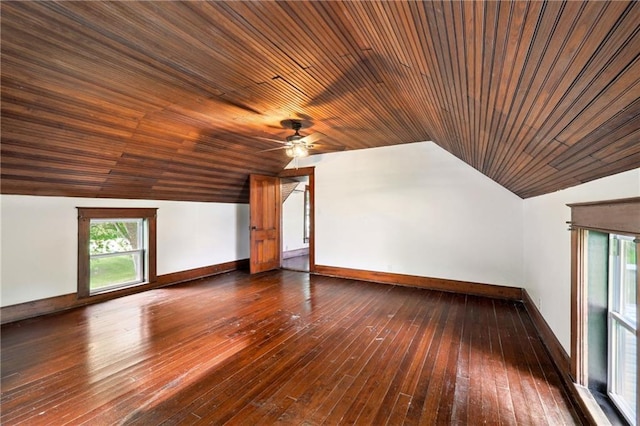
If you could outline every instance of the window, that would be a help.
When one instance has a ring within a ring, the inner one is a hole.
[[[637,370],[637,289],[636,285],[637,263],[636,245],[632,237],[611,234],[609,238],[609,282],[608,325],[609,329],[608,338],[609,363],[608,376],[608,394],[624,416],[631,424],[635,424],[637,409],[637,385],[638,381]]]
[[[96,292],[116,286],[123,286],[137,284],[145,281],[147,277],[146,253],[147,231],[144,219],[90,219],[90,246],[89,250],[90,264],[90,292]]]
[[[78,293],[81,298],[156,281],[155,251],[156,245],[156,208],[115,209],[101,208],[78,208]]]
[[[614,414],[610,407],[615,405],[619,417],[624,417],[631,425],[636,424],[637,410],[637,289],[636,285],[637,263],[637,249],[633,237],[590,230],[580,231],[583,240],[584,266],[583,280],[586,292],[586,314],[587,318],[584,339],[586,350],[586,375],[588,387],[594,397],[610,416]],[[611,418],[614,423],[620,421],[616,418]]]
[[[626,423],[640,426],[640,414],[638,410],[639,383],[637,372],[639,358],[637,344],[639,334],[638,289],[638,260],[637,253],[640,246],[640,197],[587,203],[571,204],[572,255],[571,358],[572,374],[577,384],[586,386],[613,424]]]

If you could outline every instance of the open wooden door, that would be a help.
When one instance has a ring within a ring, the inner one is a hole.
[[[250,274],[276,269],[280,267],[280,235],[281,211],[280,188],[280,178],[276,177],[250,174]]]

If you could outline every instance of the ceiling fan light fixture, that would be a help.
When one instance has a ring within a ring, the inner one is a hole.
[[[285,151],[287,156],[291,158],[299,158],[308,156],[309,154],[307,147],[303,144],[294,144],[293,146],[287,147]]]

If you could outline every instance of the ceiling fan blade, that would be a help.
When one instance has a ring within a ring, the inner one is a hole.
[[[258,153],[273,151],[280,150],[288,148],[287,146],[281,146],[283,147],[279,147],[268,149],[258,151]]]
[[[323,138],[327,136],[324,133],[316,132],[302,138],[301,141],[306,144],[311,144],[318,140],[322,139]]]
[[[346,147],[341,145],[319,144],[312,144],[314,145],[309,148],[310,149],[317,151],[321,151],[332,152],[342,151],[346,150]]]
[[[281,144],[287,144],[288,142],[280,140],[269,138],[257,136],[257,138],[263,140],[271,142],[273,142]]]
[[[295,114],[299,119],[304,120],[310,122],[312,122],[312,117],[308,115],[301,112],[296,112]]]

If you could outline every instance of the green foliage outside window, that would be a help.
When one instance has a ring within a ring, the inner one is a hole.
[[[141,271],[141,259],[139,253],[126,253],[105,257],[98,256],[100,255],[134,251],[140,249],[140,220],[96,220],[91,222],[90,229],[90,235],[89,250],[92,257],[90,261],[90,288],[94,290],[119,284],[138,281],[142,280]]]
[[[92,255],[134,250],[138,249],[138,223],[134,221],[101,221],[99,222],[92,222],[90,229],[90,254]]]

